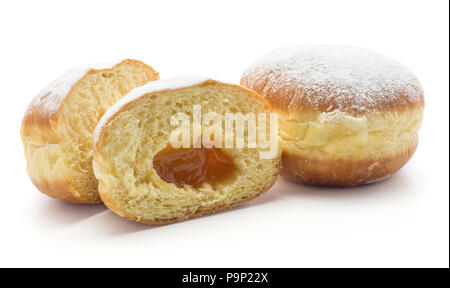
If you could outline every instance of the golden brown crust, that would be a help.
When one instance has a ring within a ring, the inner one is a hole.
[[[246,69],[241,79],[242,85],[258,92],[268,100],[272,107],[285,112],[301,112],[306,111],[325,112],[338,111],[352,115],[357,115],[408,108],[423,107],[423,90],[420,83],[414,74],[406,67],[397,61],[387,56],[362,47],[342,45],[328,45],[304,45],[281,48],[273,51],[261,57]]]
[[[28,107],[22,122],[21,131],[22,142],[26,145],[34,146],[37,148],[53,144],[59,144],[61,141],[59,133],[56,128],[60,112],[66,100],[72,92],[74,86],[85,79],[90,73],[105,72],[109,71],[119,65],[132,63],[134,65],[145,67],[149,74],[149,79],[159,79],[159,74],[151,67],[139,60],[126,59],[110,67],[102,69],[89,68],[84,72],[81,77],[70,83],[70,88],[66,94],[62,95],[56,95],[50,90],[44,91],[38,102],[33,101]],[[87,198],[75,192],[73,184],[67,181],[55,178],[55,175],[45,175],[45,170],[40,173],[34,173],[34,175],[29,174],[34,185],[43,193],[53,198],[72,203],[82,203],[93,204],[101,202],[100,198]],[[28,158],[27,161],[34,161]],[[60,177],[66,180],[67,177]],[[55,98],[60,98],[58,102]],[[52,105],[52,109],[47,108]],[[82,72],[83,68],[78,71]]]
[[[69,203],[82,204],[94,204],[101,203],[101,200],[96,201],[92,201],[92,199],[85,198],[82,196],[74,196],[75,194],[72,187],[69,182],[56,181],[48,182],[36,180],[32,179],[33,184],[44,194],[52,198],[64,201]]]
[[[309,185],[332,186],[354,186],[374,182],[385,179],[393,174],[406,164],[415,152],[417,145],[417,140],[408,147],[400,151],[379,158],[367,159],[358,159],[356,155],[354,158],[337,159],[327,158],[314,158],[304,155],[283,151],[281,176],[291,181]]]
[[[243,86],[253,90],[265,97],[273,109],[277,110],[284,113],[290,113],[310,111],[324,112],[328,112],[336,110],[347,113],[350,115],[361,115],[361,107],[356,106],[351,103],[352,95],[346,95],[349,97],[336,97],[332,87],[326,88],[322,88],[326,91],[305,90],[301,83],[296,83],[288,82],[292,85],[279,85],[279,83],[286,83],[287,81],[283,80],[283,75],[278,74],[275,76],[269,72],[266,74],[249,74],[242,77],[240,83]],[[379,102],[365,112],[369,113],[391,111],[395,110],[414,109],[424,106],[424,102],[423,91],[419,88],[411,90],[400,90],[388,92],[396,95],[383,102]],[[320,97],[321,102],[309,101],[316,98],[324,94],[328,97]],[[341,99],[347,99],[344,104]]]

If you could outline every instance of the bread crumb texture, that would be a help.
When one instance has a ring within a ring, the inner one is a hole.
[[[110,65],[97,65],[90,67],[73,70],[64,74],[37,95],[28,108],[23,121],[21,132],[27,163],[27,171],[34,184],[44,193],[52,197],[70,202],[93,203],[100,202],[97,186],[98,181],[95,179],[92,168],[92,132],[100,118],[108,108],[131,90],[148,82],[159,78],[158,74],[150,67],[139,61],[133,60],[125,60],[119,63]]]
[[[150,224],[160,224],[183,220],[192,217],[211,213],[250,200],[267,190],[275,181],[279,172],[281,157],[280,152],[274,159],[266,160],[259,159],[259,149],[245,149],[224,148],[220,150],[231,158],[235,166],[230,177],[214,183],[204,183],[195,188],[189,185],[179,187],[162,179],[153,167],[153,157],[168,146],[171,132],[170,117],[180,111],[192,116],[194,105],[201,104],[203,113],[214,112],[223,116],[226,113],[269,113],[267,102],[255,93],[236,85],[230,85],[210,80],[202,80],[197,84],[186,87],[175,85],[173,89],[163,83],[149,83],[147,87],[138,88],[143,93],[137,97],[133,91],[131,102],[124,100],[120,107],[113,107],[115,112],[97,126],[98,137],[94,142],[94,172],[99,181],[99,192],[105,204],[118,215],[133,220]],[[152,91],[155,85],[164,86],[166,90]],[[178,82],[173,80],[159,80],[161,81]],[[209,129],[206,125],[202,129]]]

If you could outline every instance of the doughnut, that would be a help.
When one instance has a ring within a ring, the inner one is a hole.
[[[98,121],[105,111],[124,95],[135,87],[140,86],[152,80],[160,79],[158,73],[152,68],[137,60],[122,60],[124,61],[109,64],[93,65],[68,71],[46,87],[33,99],[24,116],[21,128],[21,137],[23,141],[28,174],[35,186],[43,193],[53,198],[74,203],[99,203],[100,199],[97,189],[97,181],[94,176],[92,168],[92,133]]]
[[[257,92],[267,99],[273,111],[278,112],[280,121],[279,129],[282,152],[282,164],[281,175],[291,181],[305,184],[329,186],[354,186],[382,180],[387,178],[404,166],[412,156],[418,144],[418,131],[422,121],[424,104],[423,90],[418,80],[410,70],[395,60],[362,47],[339,45],[304,45],[284,48],[273,51],[258,59],[246,69],[241,78],[241,85]]]
[[[278,134],[273,138],[276,143],[272,157],[260,157],[266,148],[263,144],[255,147],[248,145],[241,147],[219,145],[207,146],[189,129],[187,135],[187,146],[178,147],[172,143],[172,134],[183,124],[173,125],[173,115],[183,115],[189,119],[185,128],[200,129],[203,140],[212,127],[222,127],[221,122],[208,123],[204,120],[210,112],[220,116],[228,115],[269,115],[270,108],[266,100],[256,93],[237,85],[227,84],[206,78],[195,76],[179,76],[173,78],[151,82],[133,90],[107,111],[99,122],[94,132],[93,142],[94,158],[93,163],[95,175],[99,182],[99,194],[104,204],[116,214],[129,220],[154,225],[170,223],[219,211],[250,200],[268,190],[276,181],[281,164],[281,151],[278,147]],[[242,133],[244,142],[249,144],[250,125],[246,125]],[[202,121],[193,122],[196,117],[196,106],[201,108]],[[214,140],[221,138],[223,131],[219,131]]]

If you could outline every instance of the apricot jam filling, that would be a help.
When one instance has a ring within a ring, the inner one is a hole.
[[[230,157],[218,149],[202,147],[200,148],[186,148],[174,149],[169,145],[155,156],[153,160],[153,167],[161,178],[167,182],[172,183],[180,188],[184,185],[190,185],[196,188],[205,183],[213,184],[225,179],[231,175],[236,168]]]

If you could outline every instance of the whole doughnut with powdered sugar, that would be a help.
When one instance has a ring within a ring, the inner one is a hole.
[[[273,110],[279,113],[280,121],[280,136],[283,152],[283,166],[280,174],[288,179],[296,182],[315,185],[336,186],[352,186],[379,181],[387,178],[404,166],[412,156],[417,146],[418,140],[417,132],[422,122],[424,102],[422,87],[415,75],[404,65],[389,57],[361,47],[338,45],[304,45],[284,48],[273,51],[258,59],[246,69],[241,78],[241,85],[259,93],[267,99]]]

